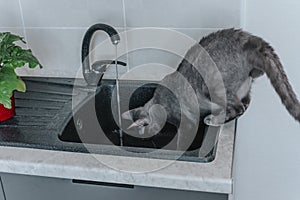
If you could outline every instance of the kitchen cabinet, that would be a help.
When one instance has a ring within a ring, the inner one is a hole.
[[[146,200],[164,200],[168,199],[173,200],[224,200],[228,199],[228,195],[224,194],[218,194],[202,192],[177,190],[158,188],[143,187],[123,184],[117,184],[97,182],[92,181],[74,180],[53,178],[33,176],[2,173],[1,177],[6,199],[0,193],[0,200],[4,199],[7,200],[54,200],[83,200],[81,199],[90,200],[118,200],[116,199],[125,200],[141,199]]]

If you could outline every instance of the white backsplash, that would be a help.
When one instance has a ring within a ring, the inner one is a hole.
[[[126,31],[131,31],[137,28],[149,27],[163,29],[170,29],[185,34],[196,42],[203,36],[215,30],[231,27],[240,27],[240,0],[230,0],[226,1],[218,0],[207,1],[201,0],[192,0],[188,1],[180,0],[155,0],[151,1],[143,0],[43,0],[0,0],[1,8],[5,8],[5,12],[0,12],[0,31],[11,31],[25,37],[29,47],[39,59],[44,67],[43,69],[18,69],[19,74],[25,76],[74,77],[78,74],[82,78],[81,67],[81,46],[83,37],[88,27],[96,23],[106,23],[111,25],[119,31],[121,36],[121,42],[118,46],[118,51],[122,53],[120,60],[128,63],[128,67],[120,67],[121,78],[148,79],[159,79],[172,71],[165,68],[175,69],[182,58],[169,52],[152,49],[142,49],[127,53],[137,42],[160,43],[165,48],[176,47],[183,55],[192,44],[191,42],[184,43],[168,36],[158,34],[155,41],[150,37],[152,32],[138,37],[134,34],[127,34]],[[92,61],[103,59],[114,59],[115,48],[110,42],[107,35],[103,32],[97,32],[94,37],[92,45],[93,53],[90,57]],[[115,70],[112,66],[105,75],[105,78],[115,78]],[[123,75],[129,71],[128,75]]]
[[[0,3],[1,12],[0,13],[0,27],[21,27],[23,26],[22,19],[19,2],[18,0],[8,0],[10,1],[5,0],[1,0]]]
[[[20,0],[23,10],[23,14],[26,27],[44,27],[75,28],[84,28],[88,27],[93,24],[101,22],[110,24],[116,27],[124,27],[123,8],[122,0],[41,0]]]
[[[156,27],[179,28],[212,28],[235,27],[240,27],[240,0],[211,0],[207,1],[203,0],[190,0],[186,1],[182,0],[155,0],[151,1],[145,0],[125,0],[126,16],[126,20],[127,26],[134,27]]]

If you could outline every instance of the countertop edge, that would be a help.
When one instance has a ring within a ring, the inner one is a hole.
[[[131,184],[141,186],[197,191],[230,194],[232,193],[232,164],[235,129],[234,122],[226,124],[220,134],[218,143],[216,156],[215,160],[209,163],[198,163],[179,161],[174,161],[164,168],[156,171],[144,173],[131,173],[113,169],[99,161],[99,158],[104,160],[109,158],[112,162],[129,166],[143,160],[140,164],[146,166],[150,164],[157,165],[168,161],[156,159],[133,158],[117,156],[97,155],[81,153],[56,151],[26,148],[8,147],[0,146],[0,172],[58,178],[71,179],[78,179],[107,182]]]
[[[63,166],[53,166],[49,165],[45,166],[38,166],[38,164],[33,162],[26,163],[18,161],[14,161],[0,160],[0,166],[1,164],[0,173],[7,173],[23,175],[37,176],[53,178],[70,179],[76,179],[94,181],[114,183],[125,184],[148,187],[160,188],[193,191],[206,192],[228,194],[232,194],[232,179],[213,179],[205,178],[205,180],[201,179],[197,180],[194,178],[187,181],[187,177],[175,177],[177,176],[170,177],[166,176],[162,177],[153,177],[145,178],[144,176],[140,176],[144,182],[142,183],[138,181],[124,181],[120,180],[120,175],[119,173],[114,174],[114,178],[111,176],[108,178],[96,176],[91,177],[90,175],[86,174],[82,174],[83,169],[74,167],[72,170],[69,170],[70,174],[61,172],[59,175],[59,171],[63,171],[67,168]],[[188,184],[179,186],[171,185],[175,183],[174,182],[178,183],[183,182],[188,182]],[[18,166],[18,169],[13,168],[12,166]],[[122,178],[127,179],[123,174]],[[102,172],[107,174],[107,171]],[[94,170],[90,170],[91,173]],[[97,172],[99,173],[98,169],[95,173]],[[119,179],[119,180],[112,180],[114,179]],[[47,170],[47,173],[44,171]],[[117,175],[119,178],[116,178]],[[155,181],[152,180],[155,179]]]

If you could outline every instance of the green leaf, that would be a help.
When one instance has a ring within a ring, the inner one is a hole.
[[[21,78],[17,77],[17,76],[13,68],[8,67],[4,67],[0,69],[0,104],[2,104],[7,108],[11,108],[11,103],[10,99],[12,95],[14,90],[21,91],[19,92],[24,92],[26,91],[26,87],[24,82],[23,82]]]
[[[20,41],[24,43],[25,43],[24,39],[21,37],[7,32],[3,33],[0,33],[0,62],[3,66],[16,68],[21,67],[22,67],[26,64],[28,64],[29,68],[34,68],[38,66],[42,67],[37,58],[33,55],[31,50],[29,49],[23,49],[19,46],[18,46],[13,42]]]
[[[7,108],[11,108],[11,101],[10,99],[12,95],[14,90],[20,91],[21,92],[25,92],[26,88],[25,83],[16,75],[15,70],[17,68],[22,67],[28,64],[29,68],[34,68],[38,66],[42,69],[42,65],[39,62],[37,58],[33,55],[31,49],[24,49],[14,43],[18,41],[26,43],[22,37],[12,34],[8,32],[4,32],[0,34],[0,104],[3,104]]]
[[[7,44],[11,44],[16,41],[20,41],[24,43],[24,44],[26,43],[24,39],[22,39],[24,38],[19,36],[9,33],[11,32],[2,32],[4,33],[0,33],[0,43]]]

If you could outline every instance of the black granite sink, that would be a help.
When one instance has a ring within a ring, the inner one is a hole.
[[[131,132],[126,129],[131,122],[122,120],[123,128],[123,146],[121,146],[120,134],[118,134],[116,98],[114,91],[115,85],[115,81],[111,80],[102,80],[101,85],[94,90],[83,86],[73,79],[51,78],[24,78],[27,85],[27,93],[15,93],[16,101],[17,115],[10,120],[0,123],[0,145],[20,147],[46,149],[77,152],[126,156],[147,157],[162,159],[176,159],[197,162],[208,162],[214,159],[218,135],[220,128],[214,127],[209,128],[200,123],[197,135],[187,151],[182,153],[176,150],[177,136],[177,132],[176,127],[167,123],[160,133],[150,137],[145,136],[141,138],[132,130]],[[121,112],[143,105],[151,98],[157,85],[141,81],[124,81],[120,83]],[[159,150],[157,154],[143,154],[149,152],[155,152]],[[73,89],[75,84],[77,89]]]
[[[174,155],[178,155],[177,146],[177,130],[176,126],[166,123],[163,129],[157,134],[153,136],[144,135],[140,136],[137,129],[131,130],[126,129],[131,123],[130,121],[122,120],[122,138],[120,135],[118,123],[118,115],[115,86],[115,81],[111,80],[105,80],[96,88],[94,92],[86,93],[81,97],[77,106],[73,107],[73,112],[68,117],[63,130],[59,136],[59,140],[66,142],[112,146],[122,147],[123,150],[141,153],[156,151],[158,149],[163,149],[167,154]],[[142,106],[150,99],[151,99],[156,88],[157,84],[144,81],[120,81],[120,109],[122,113],[128,110]],[[204,155],[209,161],[214,153],[218,133],[221,129],[212,127],[208,128],[204,123],[200,123],[198,129],[197,133],[193,141],[187,150],[181,155],[193,158],[198,158]],[[169,95],[176,99],[175,95],[169,90]],[[85,89],[73,90],[79,93]],[[180,107],[179,102],[175,101],[178,107]],[[204,142],[203,149],[201,148]],[[157,157],[162,156],[157,154]],[[206,133],[210,131],[209,135]]]
[[[115,82],[106,80],[102,82],[95,93],[95,96],[91,95],[90,100],[86,100],[74,110],[76,110],[71,118],[66,125],[59,138],[63,141],[68,142],[99,144],[121,146],[132,147],[159,149],[176,150],[177,136],[177,130],[175,126],[168,123],[165,125],[161,132],[153,136],[144,135],[141,137],[138,133],[138,129],[129,130],[125,129],[130,125],[131,121],[122,120],[123,128],[122,139],[119,132],[119,127],[117,124],[118,118],[118,114],[115,87]],[[134,108],[144,105],[148,100],[152,98],[154,92],[157,84],[140,81],[120,81],[120,103],[121,113]],[[205,134],[205,128],[206,128],[203,123],[199,125],[197,135],[188,150],[192,151],[200,148]],[[174,100],[176,98],[170,90],[169,95],[173,96]],[[177,106],[180,107],[179,102],[177,102]]]

